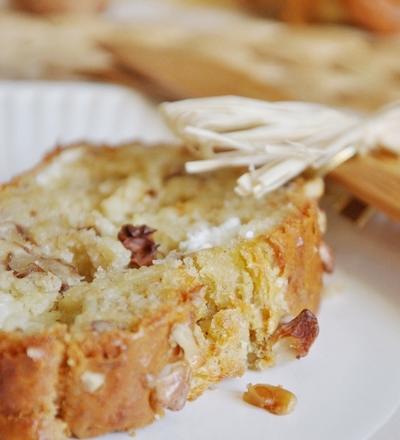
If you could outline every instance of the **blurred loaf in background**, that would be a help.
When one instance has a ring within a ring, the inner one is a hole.
[[[154,0],[111,0],[105,13],[96,13],[107,6],[106,0],[12,0],[13,9],[0,9],[0,79],[86,79],[114,82],[138,88],[159,99],[175,99],[216,95],[233,94],[268,100],[301,100],[348,107],[365,111],[374,110],[387,103],[400,99],[400,36],[371,33],[350,26],[349,12],[353,6],[364,17],[362,5],[367,3],[380,11],[386,11],[383,5],[393,8],[392,19],[396,20],[399,0],[201,0],[182,1]],[[260,15],[247,14],[248,10],[257,11]],[[147,11],[144,16],[137,13],[142,9]],[[23,8],[26,12],[16,11],[15,7]]]
[[[292,23],[323,22],[338,22],[354,24],[376,32],[393,33],[400,32],[400,0],[238,0],[240,4],[256,12],[272,18],[277,18]]]
[[[233,94],[268,100],[301,100],[348,107],[363,110],[374,110],[387,103],[400,98],[400,39],[373,36],[351,28],[336,26],[312,26],[294,27],[271,21],[243,17],[226,21],[211,29],[194,29],[187,25],[172,23],[137,25],[118,29],[103,45],[113,56],[117,64],[158,85],[171,98],[178,98]]]
[[[108,3],[108,0],[11,0],[11,6],[19,10],[35,13],[43,14],[76,13],[90,13],[104,10]]]

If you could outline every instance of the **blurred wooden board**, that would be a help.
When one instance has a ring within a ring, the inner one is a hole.
[[[343,164],[330,173],[330,177],[335,181],[343,186],[354,195],[361,200],[385,213],[394,220],[400,221],[400,158],[389,155],[380,155],[373,155],[361,156],[354,158]]]

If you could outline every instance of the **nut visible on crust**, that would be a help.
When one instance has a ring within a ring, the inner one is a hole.
[[[26,351],[28,357],[35,361],[37,361],[43,358],[45,355],[44,351],[42,349],[34,347],[28,347]]]
[[[102,387],[105,381],[105,377],[104,374],[87,371],[83,373],[81,377],[81,381],[86,391],[93,393],[97,391],[98,389]]]
[[[160,374],[151,384],[153,390],[151,394],[151,398],[152,406],[156,409],[168,409],[173,411],[177,411],[183,408],[186,402],[190,390],[191,370],[187,363],[183,361],[179,361],[172,364],[169,364],[164,367]]]
[[[271,337],[271,343],[273,345],[283,339],[289,339],[289,347],[294,350],[298,359],[307,355],[308,351],[318,335],[319,329],[317,318],[310,310],[304,309],[299,315],[287,323],[280,324]]]
[[[334,270],[334,258],[332,250],[329,245],[328,245],[324,242],[322,242],[319,247],[319,252],[320,256],[323,266],[324,271],[328,273],[332,273]]]
[[[152,240],[152,235],[156,230],[151,228],[146,225],[135,226],[131,224],[124,224],[121,228],[118,234],[118,238],[125,248],[131,252],[131,256],[130,267],[135,268],[139,268],[143,266],[151,266],[157,250],[159,246]]]
[[[243,393],[243,400],[250,404],[264,409],[276,415],[285,415],[292,412],[297,402],[296,395],[280,386],[275,386],[264,384],[248,384],[247,391]]]
[[[182,348],[185,358],[191,367],[195,367],[198,366],[201,360],[201,355],[200,350],[195,339],[193,332],[187,324],[180,323],[174,326],[171,332],[171,340],[175,343]]]

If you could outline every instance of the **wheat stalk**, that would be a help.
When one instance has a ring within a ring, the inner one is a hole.
[[[233,96],[192,99],[162,104],[161,111],[171,129],[200,159],[186,163],[186,170],[190,173],[199,173],[226,167],[246,166],[249,170],[237,180],[236,192],[242,196],[253,195],[258,198],[286,183],[309,168],[316,170],[328,169],[333,163],[337,164],[339,155],[346,159],[357,153],[364,153],[376,147],[383,147],[400,155],[400,104],[396,103],[372,115],[365,115],[344,109],[331,108],[320,104],[300,102],[268,102]]]

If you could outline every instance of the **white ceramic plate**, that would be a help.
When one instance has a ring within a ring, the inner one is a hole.
[[[134,137],[147,141],[154,141],[168,138],[168,132],[159,119],[157,112],[149,100],[139,94],[117,86],[88,83],[65,83],[12,81],[0,82],[0,182],[8,179],[13,175],[30,168],[48,151],[56,145],[73,143],[85,139],[98,143],[115,144],[123,142]]]
[[[400,227],[379,216],[367,228],[360,230],[332,214],[330,218],[328,240],[336,252],[337,267],[334,275],[329,278],[319,317],[321,334],[306,359],[291,362],[263,372],[249,372],[243,378],[226,381],[177,413],[170,413],[162,420],[138,432],[137,439],[150,440],[250,439],[365,440],[370,439],[397,440],[400,415],[395,412],[400,402]],[[46,149],[58,142],[70,142],[82,139],[99,142],[115,143],[130,138],[139,138],[147,140],[166,139],[170,136],[157,115],[155,107],[139,94],[119,87],[87,84],[5,83],[0,85],[0,174],[2,181],[36,163]],[[298,396],[298,407],[291,416],[277,417],[246,404],[240,399],[247,382],[262,382],[284,385]],[[131,437],[123,434],[103,436],[102,440],[126,440]]]

